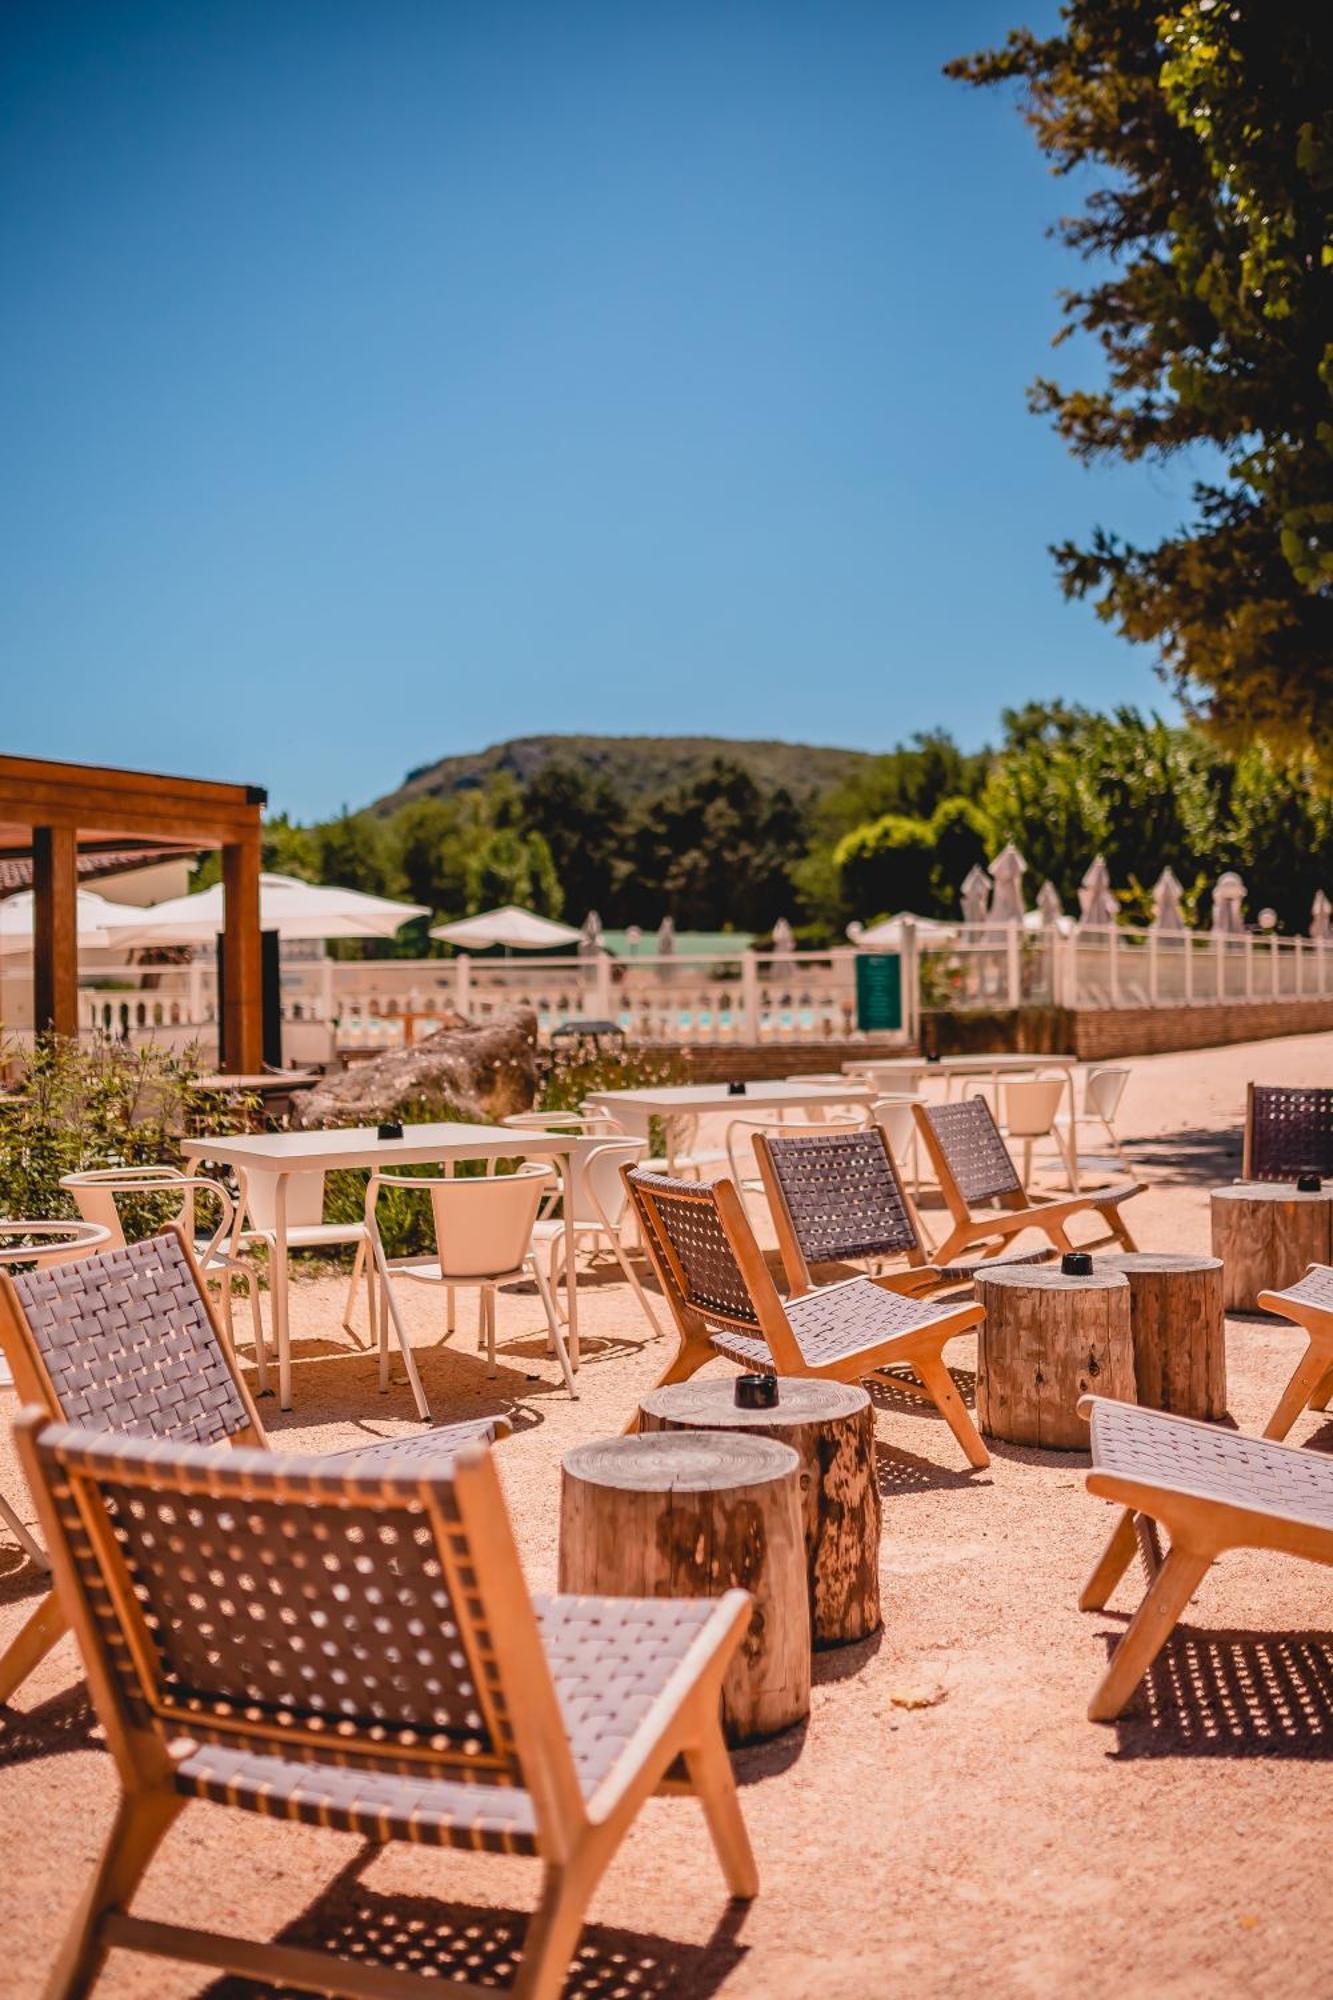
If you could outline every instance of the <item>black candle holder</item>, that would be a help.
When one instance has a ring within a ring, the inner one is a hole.
[[[745,1096],[747,1092],[747,1086],[744,1080],[733,1080],[728,1083],[727,1090],[729,1096]]]
[[[397,1121],[384,1121],[377,1125],[377,1138],[381,1140],[394,1140],[403,1138],[403,1125]]]
[[[1319,1173],[1312,1171],[1306,1171],[1298,1174],[1296,1181],[1297,1190],[1304,1193],[1320,1192],[1322,1188],[1322,1180]]]
[[[743,1374],[736,1378],[734,1389],[734,1398],[737,1408],[763,1410],[777,1407],[779,1400],[778,1382],[774,1376],[758,1374]]]
[[[1064,1253],[1061,1259],[1061,1273],[1067,1276],[1091,1276],[1093,1272],[1093,1260],[1091,1254],[1086,1251],[1077,1250]]]

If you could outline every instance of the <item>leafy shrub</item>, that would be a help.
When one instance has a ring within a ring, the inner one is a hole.
[[[181,1166],[180,1139],[206,1131],[221,1134],[252,1129],[259,1116],[258,1099],[248,1094],[200,1090],[201,1065],[195,1048],[182,1053],[151,1045],[137,1049],[105,1038],[90,1044],[52,1036],[21,1057],[22,1075],[18,1098],[0,1111],[0,1205],[9,1216],[34,1220],[60,1220],[78,1216],[75,1197],[60,1186],[62,1176],[76,1171],[149,1165]],[[160,1227],[180,1206],[175,1196],[164,1194],[124,1198],[119,1205],[126,1236],[132,1240]]]

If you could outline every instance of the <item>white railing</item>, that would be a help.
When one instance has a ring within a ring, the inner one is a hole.
[[[1333,996],[1333,943],[1303,938],[1195,932],[1167,933],[1133,927],[1033,933],[1009,926],[981,928],[949,945],[923,944],[919,954],[922,1005],[964,1011],[1052,1004],[1075,1010],[1291,1001]]]

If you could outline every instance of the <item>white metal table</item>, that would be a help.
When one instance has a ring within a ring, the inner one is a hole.
[[[271,1277],[273,1333],[278,1352],[280,1407],[292,1408],[289,1312],[289,1265],[286,1232],[287,1187],[292,1174],[350,1169],[373,1171],[388,1166],[452,1165],[467,1161],[493,1162],[507,1157],[555,1161],[567,1180],[578,1135],[463,1123],[408,1124],[401,1139],[380,1139],[375,1128],[323,1129],[256,1135],[192,1138],[182,1143],[182,1155],[192,1170],[204,1161],[244,1169],[247,1175],[272,1175],[275,1240]],[[578,1307],[572,1203],[564,1202],[567,1270],[568,1346],[572,1368],[579,1366]]]
[[[982,1078],[989,1082],[993,1108],[998,1122],[1000,1115],[1000,1078],[1031,1075],[1034,1071],[1048,1069],[1064,1073],[1072,1143],[1070,1175],[1072,1191],[1078,1192],[1080,1183],[1077,1158],[1075,1075],[1080,1059],[1067,1054],[1022,1054],[1014,1052],[945,1055],[932,1062],[922,1056],[854,1059],[841,1065],[848,1074],[867,1076],[873,1084],[916,1089],[929,1077],[943,1077],[946,1100],[952,1093],[953,1079]]]
[[[648,1138],[651,1121],[656,1117],[669,1127],[673,1121],[712,1114],[743,1118],[753,1109],[768,1110],[856,1107],[868,1108],[878,1094],[872,1085],[849,1077],[845,1084],[820,1083],[799,1079],[749,1081],[744,1093],[732,1094],[725,1083],[651,1086],[591,1092],[587,1102],[610,1113],[631,1136]]]

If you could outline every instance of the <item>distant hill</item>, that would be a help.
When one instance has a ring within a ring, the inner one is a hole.
[[[495,773],[509,772],[523,784],[551,761],[571,764],[611,779],[628,801],[649,797],[695,778],[720,756],[745,766],[764,790],[784,786],[799,798],[827,790],[871,761],[872,752],[771,741],[700,737],[630,737],[571,735],[542,735],[508,740],[476,753],[446,757],[408,773],[401,787],[373,802],[370,810],[385,816],[412,799],[448,796],[483,785]]]

